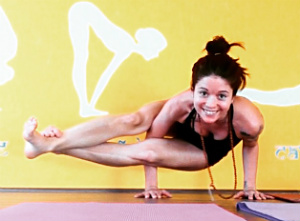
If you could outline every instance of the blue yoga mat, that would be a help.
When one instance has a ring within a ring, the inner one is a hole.
[[[241,202],[237,203],[237,209],[244,212],[272,221],[300,221],[300,204],[282,203],[272,203],[252,202]]]

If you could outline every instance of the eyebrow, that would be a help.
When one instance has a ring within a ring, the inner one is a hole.
[[[221,90],[223,91],[219,91],[219,93],[228,93],[229,95],[229,92],[225,90]]]
[[[230,94],[230,92],[226,90],[220,90],[222,91],[218,91],[218,93],[225,93]],[[208,89],[204,87],[201,87],[197,90],[204,90],[208,91]]]

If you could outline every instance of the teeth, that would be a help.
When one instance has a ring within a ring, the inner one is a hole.
[[[212,115],[216,113],[216,111],[214,111],[204,110],[205,114],[210,115]]]

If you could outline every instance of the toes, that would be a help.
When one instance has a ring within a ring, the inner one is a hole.
[[[26,140],[30,139],[30,136],[31,138],[33,132],[36,130],[37,126],[37,122],[36,118],[32,117],[24,124],[24,127],[23,136]]]
[[[31,127],[36,127],[37,125],[37,119],[33,117],[29,118],[29,119],[25,124],[25,126],[26,128]]]
[[[45,137],[59,137],[63,134],[62,133],[60,130],[53,126],[48,126],[45,130],[40,133]]]

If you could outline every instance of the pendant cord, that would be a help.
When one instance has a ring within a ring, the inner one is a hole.
[[[237,186],[237,177],[236,164],[234,152],[234,145],[232,132],[231,125],[231,117],[229,113],[228,116],[228,128],[229,132],[231,149],[232,155],[233,164],[234,174],[234,192],[228,196],[223,196],[225,195],[221,194],[219,190],[218,191],[214,184],[214,181],[210,167],[207,155],[207,151],[206,151],[204,139],[202,135],[200,133],[201,143],[207,162],[207,167],[209,175],[211,182],[210,187],[212,187],[217,193],[221,198],[225,199],[229,199],[233,197],[235,193]],[[200,116],[199,117],[200,119]]]

